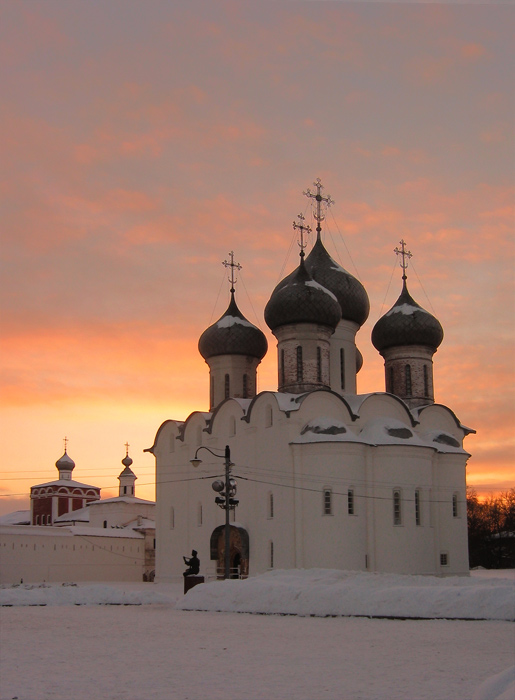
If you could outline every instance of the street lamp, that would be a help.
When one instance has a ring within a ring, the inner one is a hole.
[[[239,502],[234,496],[236,492],[236,482],[231,476],[231,467],[235,465],[231,464],[230,447],[226,445],[224,455],[218,454],[208,447],[204,446],[199,446],[196,451],[194,458],[189,462],[196,468],[201,464],[202,460],[198,459],[197,455],[200,450],[205,449],[217,458],[224,458],[225,472],[225,481],[215,480],[212,485],[213,490],[221,495],[215,496],[215,503],[225,511],[225,543],[224,566],[224,579],[230,579],[230,523],[229,519],[230,511],[235,509]]]

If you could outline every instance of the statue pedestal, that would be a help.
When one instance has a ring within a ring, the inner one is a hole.
[[[204,576],[194,575],[184,577],[184,595],[192,588],[199,584],[204,583]]]

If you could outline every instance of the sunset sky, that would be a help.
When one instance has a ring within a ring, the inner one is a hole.
[[[237,286],[237,301],[245,316],[268,334],[269,351],[259,370],[259,389],[277,389],[275,341],[264,324],[263,309],[276,283],[299,263],[292,222],[301,211],[310,219],[309,201],[301,194],[319,176],[335,202],[324,225],[324,243],[333,257],[363,282],[370,298],[372,313],[356,339],[365,361],[358,378],[358,392],[384,391],[383,361],[370,342],[371,328],[401,293],[401,272],[393,251],[403,237],[413,255],[407,280],[412,296],[443,323],[445,338],[434,358],[435,396],[478,432],[464,443],[469,452],[468,481],[482,495],[515,486],[513,369],[514,171],[514,7],[506,4],[430,4],[301,1],[197,2],[49,0],[42,2],[5,0],[0,6],[1,144],[1,364],[0,513],[28,507],[29,486],[56,478],[55,462],[62,454],[66,435],[76,480],[100,486],[104,497],[115,494],[128,440],[140,497],[154,498],[154,462],[148,452],[159,425],[168,418],[183,419],[193,410],[208,410],[208,368],[196,349],[199,335],[226,310],[229,289],[223,263],[232,249],[243,268]]]

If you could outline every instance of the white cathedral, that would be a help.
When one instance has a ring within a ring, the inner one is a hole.
[[[265,320],[277,340],[278,391],[256,391],[257,367],[268,349],[265,335],[242,315],[235,300],[234,271],[238,267],[231,256],[231,297],[227,312],[201,335],[198,348],[210,369],[210,411],[194,411],[185,421],[165,420],[149,450],[156,458],[156,581],[174,581],[183,574],[183,556],[196,549],[201,562],[201,574],[222,575],[225,558],[225,514],[217,505],[211,486],[221,489],[226,445],[230,449],[232,493],[240,503],[230,510],[229,542],[231,575],[247,577],[272,569],[319,568],[412,574],[468,575],[466,492],[466,465],[469,455],[463,448],[463,438],[471,432],[446,405],[434,403],[433,356],[444,337],[440,322],[417,303],[408,292],[406,277],[408,253],[401,240],[402,290],[397,302],[373,327],[372,343],[385,360],[385,391],[357,395],[356,376],[363,362],[354,337],[369,315],[369,299],[363,285],[330,257],[321,239],[322,206],[330,202],[317,179],[316,190],[304,193],[313,199],[318,238],[305,258],[303,217],[294,227],[300,229],[300,265],[276,286],[264,310]],[[197,452],[203,461],[196,470],[190,465]]]

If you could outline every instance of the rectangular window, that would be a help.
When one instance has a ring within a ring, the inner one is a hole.
[[[325,489],[323,493],[323,515],[332,515],[332,491],[329,489]]]
[[[273,493],[269,493],[268,504],[268,517],[271,519],[275,518],[274,517],[274,497]]]
[[[354,490],[350,489],[349,488],[347,496],[348,502],[348,514],[350,515],[354,515],[355,513]]]
[[[444,552],[441,552],[440,555],[440,566],[448,566],[449,564],[449,560],[448,553]]]
[[[457,518],[459,514],[458,507],[458,494],[453,494],[452,499],[452,513],[454,518]]]
[[[340,378],[341,390],[344,391],[345,389],[345,357],[344,350],[342,347],[340,350]]]
[[[423,365],[423,370],[424,392],[425,397],[429,397],[429,382],[428,369],[427,365]]]
[[[225,378],[224,382],[225,386],[224,387],[225,399],[229,398],[230,394],[230,376],[229,374],[225,374]]]
[[[174,509],[172,506],[170,509],[170,529],[174,529],[175,525],[175,522]]]
[[[401,494],[400,490],[393,490],[393,524],[397,526],[402,524],[401,498]]]
[[[421,517],[420,496],[420,491],[416,489],[415,494],[415,517],[416,525],[419,526],[421,525]]]
[[[249,389],[248,388],[248,376],[249,375],[245,374],[243,376],[243,398],[248,398]]]
[[[274,568],[274,545],[273,541],[270,541],[270,568]]]
[[[321,349],[318,345],[317,348],[317,380],[318,382],[322,382],[322,362]]]

